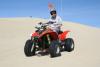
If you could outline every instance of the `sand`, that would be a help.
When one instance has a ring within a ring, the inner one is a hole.
[[[62,52],[62,56],[60,57],[52,58],[51,59],[49,55],[43,56],[38,56],[26,57],[24,53],[24,46],[27,39],[30,38],[30,34],[35,30],[34,26],[39,22],[46,22],[46,20],[38,18],[0,18],[0,67],[100,67],[100,28],[91,27],[89,26],[76,23],[70,22],[63,22],[63,26],[62,29],[65,30],[70,30],[72,34],[71,37],[73,37],[73,38],[75,42],[75,49],[74,51],[69,53],[70,52]]]

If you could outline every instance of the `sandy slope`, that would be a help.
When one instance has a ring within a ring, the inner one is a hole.
[[[87,26],[70,22],[63,22],[63,25],[65,26],[61,27],[65,30],[71,30],[73,37],[75,41],[75,49],[74,51],[70,53],[66,52],[63,52],[61,57],[54,58],[50,58],[49,55],[45,56],[41,56],[27,57],[24,55],[24,50],[23,52],[25,41],[28,39],[31,32],[34,31],[34,27],[36,23],[41,21],[46,22],[45,20],[41,19],[22,18],[9,18],[3,19],[4,18],[0,19],[0,67],[53,67],[51,66],[59,67],[63,66],[64,67],[100,67],[100,29],[94,28]]]

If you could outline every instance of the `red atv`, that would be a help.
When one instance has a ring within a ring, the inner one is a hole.
[[[46,27],[48,26],[48,25],[44,23],[42,23],[41,27],[36,27],[35,26],[36,30],[33,34],[32,32],[31,38],[26,41],[24,48],[24,52],[26,56],[32,56],[36,54],[36,51],[40,51],[45,53],[46,52],[50,54],[50,57],[54,57],[61,56],[61,51],[66,51],[70,52],[74,50],[74,42],[72,38],[66,38],[67,34],[71,31],[67,31],[61,32],[59,34],[53,31],[52,29]]]

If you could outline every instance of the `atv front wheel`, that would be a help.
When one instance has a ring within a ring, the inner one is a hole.
[[[64,50],[70,52],[74,50],[74,45],[75,47],[74,43],[74,40],[71,38],[67,38],[65,41]]]
[[[25,55],[29,57],[30,56],[36,55],[35,54],[36,49],[34,44],[32,40],[28,39],[30,40],[27,40],[24,47],[24,51]]]
[[[51,58],[59,56],[61,56],[60,48],[59,41],[55,40],[56,41],[52,41],[50,46],[49,49],[50,54]]]

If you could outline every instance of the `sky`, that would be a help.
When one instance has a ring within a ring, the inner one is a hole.
[[[54,4],[56,9],[59,16],[61,16],[62,20],[65,21],[69,21],[77,23],[79,23],[87,25],[96,27],[100,28],[100,0],[0,0],[0,18],[19,17],[27,17],[32,16],[34,18],[43,18],[48,19],[50,16],[49,12],[50,12],[48,8],[48,3],[50,2]]]

